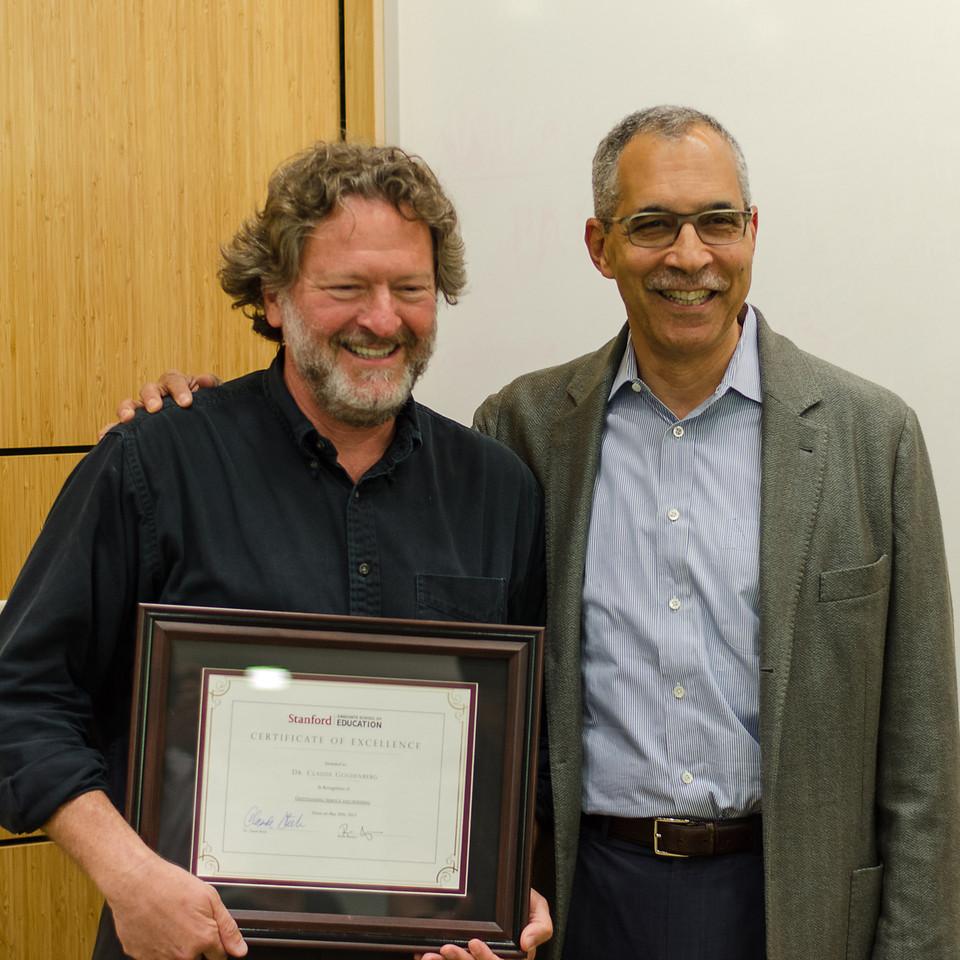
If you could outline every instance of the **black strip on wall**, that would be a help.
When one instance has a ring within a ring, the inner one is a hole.
[[[345,48],[345,27],[344,0],[339,0],[338,9],[339,53],[339,103],[340,125],[340,141],[346,140],[347,130]]]
[[[93,449],[93,445],[62,445],[60,446],[32,447],[16,447],[0,448],[0,457],[5,456],[48,455],[76,453],[86,453]]]
[[[25,837],[15,837],[0,839],[0,848],[41,843],[48,843],[53,842],[46,836],[29,836]]]

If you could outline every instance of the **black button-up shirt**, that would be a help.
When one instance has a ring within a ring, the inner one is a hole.
[[[525,623],[542,623],[543,573],[541,503],[537,482],[517,457],[501,445],[410,401],[398,417],[395,435],[384,457],[355,484],[336,461],[336,450],[305,418],[283,384],[281,355],[271,367],[196,396],[192,410],[173,408],[114,428],[68,479],[0,617],[0,823],[18,833],[39,827],[63,802],[91,789],[105,789],[119,805],[125,773],[136,607],[142,601],[395,617]]]

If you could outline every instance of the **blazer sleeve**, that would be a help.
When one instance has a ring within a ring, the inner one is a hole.
[[[928,458],[916,416],[909,412],[898,445],[893,484],[893,566],[883,670],[883,694],[878,738],[877,803],[879,852],[884,866],[881,906],[874,944],[874,960],[903,960],[921,957],[940,960],[960,957],[960,735],[958,731],[957,682],[951,600],[938,507]]]
[[[499,394],[495,394],[488,397],[474,413],[473,428],[483,434],[499,439],[497,432],[499,417]]]

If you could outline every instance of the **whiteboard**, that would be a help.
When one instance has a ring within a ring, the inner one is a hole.
[[[416,392],[419,400],[466,423],[480,400],[519,374],[593,350],[617,332],[625,317],[614,285],[595,272],[582,241],[584,220],[591,214],[590,164],[597,142],[623,115],[658,102],[691,105],[716,116],[738,138],[748,161],[760,223],[750,299],[776,328],[803,348],[894,390],[916,409],[924,429],[938,485],[955,595],[960,593],[960,430],[957,421],[960,309],[953,283],[960,240],[960,5],[946,0],[868,0],[784,2],[773,0],[678,0],[672,4],[602,0],[384,0],[385,138],[423,156],[439,175],[461,212],[470,279],[467,293],[456,307],[441,309],[437,356]]]

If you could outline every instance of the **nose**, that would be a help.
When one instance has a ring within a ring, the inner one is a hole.
[[[668,248],[665,263],[670,266],[689,274],[695,273],[709,264],[712,260],[713,255],[709,246],[703,243],[696,231],[693,224],[688,222],[682,225],[677,237],[672,245]]]
[[[393,337],[403,325],[403,320],[398,314],[392,293],[387,285],[375,287],[371,290],[357,321],[360,326],[378,337],[387,338]]]

